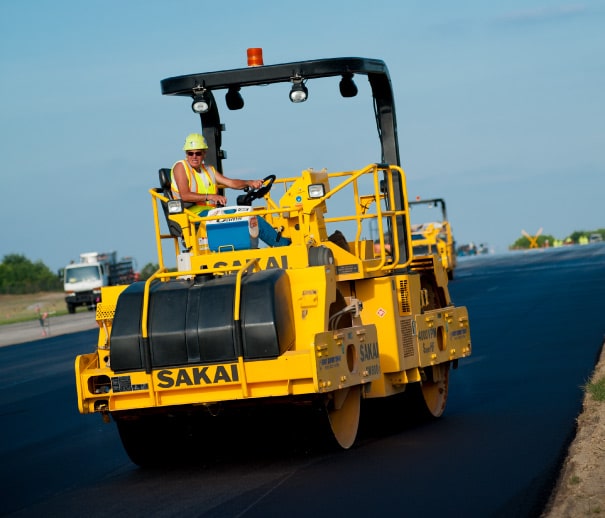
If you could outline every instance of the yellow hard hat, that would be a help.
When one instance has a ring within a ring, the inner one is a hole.
[[[183,148],[184,151],[190,150],[203,149],[209,149],[205,139],[201,134],[195,133],[190,133],[186,138]]]

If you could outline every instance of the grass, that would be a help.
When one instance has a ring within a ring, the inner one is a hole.
[[[39,319],[39,312],[46,313],[53,316],[67,314],[67,310],[63,292],[40,292],[42,293],[17,295],[0,295],[0,325],[35,320]],[[81,309],[86,310],[86,308]]]
[[[586,386],[586,390],[590,393],[594,400],[601,402],[605,400],[605,377],[598,380],[590,382]]]

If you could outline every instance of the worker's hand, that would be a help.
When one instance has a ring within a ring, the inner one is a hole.
[[[253,188],[255,189],[259,189],[263,184],[263,180],[252,180],[248,181],[248,186]]]
[[[226,196],[222,196],[218,194],[210,194],[212,195],[208,195],[207,199],[210,201],[214,202],[217,206],[226,206],[227,202]]]

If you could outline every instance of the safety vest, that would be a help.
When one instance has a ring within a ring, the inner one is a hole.
[[[213,166],[207,166],[202,163],[200,172],[191,167],[187,160],[181,160],[173,165],[171,172],[171,189],[174,197],[180,199],[181,197],[176,183],[174,179],[174,167],[179,163],[183,164],[187,177],[189,186],[191,191],[200,194],[217,194],[216,183],[215,170]],[[187,209],[197,214],[203,211],[215,208],[215,203],[210,201],[205,204],[197,204]]]

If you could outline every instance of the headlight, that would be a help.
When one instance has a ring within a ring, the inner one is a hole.
[[[183,207],[182,200],[178,199],[180,200],[172,200],[168,201],[167,205],[169,214],[178,214],[183,212]]]
[[[293,84],[289,96],[292,103],[298,103],[306,101],[308,96],[308,91],[307,87],[303,83],[302,77],[293,79]]]
[[[203,94],[196,95],[193,100],[192,106],[192,110],[196,113],[201,114],[208,112],[210,108],[210,99],[205,93],[201,93]]]
[[[315,199],[323,197],[325,194],[325,189],[324,184],[311,184],[308,188],[308,195],[310,199]]]

